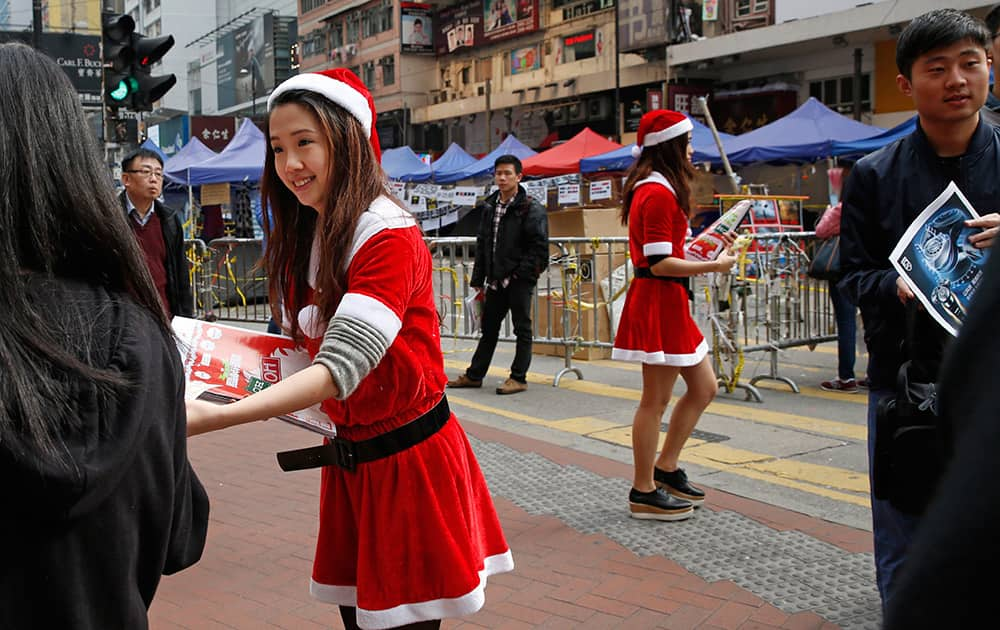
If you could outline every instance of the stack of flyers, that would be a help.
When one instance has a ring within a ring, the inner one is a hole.
[[[718,219],[685,246],[685,258],[689,260],[704,261],[712,261],[716,259],[726,246],[726,242],[721,236],[726,235],[733,235],[738,227],[746,217],[752,206],[752,201],[744,199],[735,204]]]
[[[950,182],[944,191],[920,213],[908,228],[890,255],[890,262],[923,305],[927,312],[951,334],[956,335],[965,318],[969,304],[982,278],[989,250],[975,248],[969,241],[969,237],[981,229],[966,226],[965,221],[980,217],[954,182]]]
[[[185,398],[205,400],[222,404],[235,401],[261,390],[310,365],[311,361],[305,350],[296,346],[292,339],[283,336],[257,332],[226,325],[175,316],[172,323],[184,368],[186,385]],[[318,405],[278,417],[281,420],[330,438],[336,436],[336,427]]]

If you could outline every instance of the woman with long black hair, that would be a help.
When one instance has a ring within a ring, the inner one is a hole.
[[[635,270],[614,342],[613,359],[641,362],[643,383],[640,403],[633,420],[634,478],[629,498],[630,512],[634,518],[672,521],[687,519],[704,501],[704,491],[689,483],[679,464],[680,452],[704,410],[717,392],[716,376],[706,356],[709,348],[691,316],[688,301],[688,278],[699,274],[728,271],[737,259],[727,251],[711,262],[684,260],[684,244],[688,233],[692,176],[690,133],[694,125],[683,114],[667,110],[653,110],[642,117],[637,137],[638,158],[628,174],[623,194],[622,223],[628,225],[630,254]],[[688,387],[673,409],[662,451],[656,455],[660,424],[679,374]]]
[[[201,555],[207,530],[208,500],[187,459],[183,372],[170,328],[142,255],[111,184],[110,175],[68,77],[52,59],[22,44],[1,44],[0,59],[0,307],[4,320],[0,335],[0,499],[5,514],[0,520],[0,628],[147,628],[147,612],[161,576],[193,565]]]

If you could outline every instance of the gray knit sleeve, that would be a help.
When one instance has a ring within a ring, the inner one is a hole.
[[[314,364],[322,364],[329,370],[339,392],[336,398],[342,400],[351,395],[362,379],[370,373],[381,360],[387,351],[389,344],[383,333],[368,323],[357,318],[344,316],[334,316],[328,326],[318,353],[314,360]]]

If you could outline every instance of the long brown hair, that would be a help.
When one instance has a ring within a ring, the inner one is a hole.
[[[331,187],[324,207],[315,212],[302,206],[277,175],[274,164],[274,152],[269,142],[261,185],[265,231],[270,235],[264,258],[269,280],[269,297],[272,315],[278,323],[283,321],[282,308],[290,315],[290,335],[299,342],[304,338],[297,319],[298,312],[308,304],[308,281],[310,256],[314,235],[319,234],[319,256],[314,301],[322,322],[332,317],[346,290],[346,262],[359,219],[377,197],[386,193],[386,179],[369,140],[357,119],[340,106],[313,92],[302,90],[292,90],[278,95],[274,107],[294,102],[310,109],[318,116],[330,157],[327,176]],[[271,137],[267,128],[264,136]]]
[[[648,177],[655,171],[661,173],[670,183],[674,190],[679,205],[690,217],[691,182],[695,175],[695,170],[688,157],[687,150],[689,142],[687,133],[670,140],[644,148],[638,159],[629,169],[623,192],[623,202],[620,219],[623,225],[627,225],[633,193],[637,183]]]

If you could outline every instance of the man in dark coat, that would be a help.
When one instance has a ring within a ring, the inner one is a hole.
[[[163,176],[163,163],[159,154],[147,149],[140,149],[126,156],[122,163],[122,182],[125,188],[120,197],[123,206],[130,219],[129,223],[145,255],[148,267],[168,317],[176,316],[193,317],[194,306],[185,254],[182,224],[179,215],[158,200],[162,192]]]
[[[840,260],[844,277],[839,286],[861,310],[869,354],[868,375],[871,384],[868,415],[870,476],[876,469],[875,447],[876,436],[878,403],[895,395],[900,367],[910,358],[926,364],[939,362],[951,336],[922,310],[914,317],[912,345],[904,351],[907,303],[917,299],[912,289],[889,264],[890,252],[919,214],[953,182],[982,216],[966,225],[984,229],[970,238],[972,247],[985,248],[996,238],[1000,216],[995,213],[1000,195],[1000,131],[983,121],[980,112],[988,94],[988,50],[991,34],[982,22],[955,9],[939,9],[915,18],[900,35],[897,46],[898,88],[913,99],[919,119],[916,131],[859,160],[844,185]],[[872,508],[874,547],[877,580],[884,607],[888,607],[896,587],[897,576],[923,513],[901,510],[886,497],[875,496],[873,484]]]
[[[531,360],[532,340],[531,303],[538,277],[548,264],[548,227],[546,209],[530,197],[520,183],[522,176],[521,160],[512,155],[504,155],[495,160],[494,179],[499,190],[487,197],[481,205],[481,222],[477,238],[476,253],[471,285],[483,294],[482,335],[467,372],[448,382],[449,388],[481,387],[494,353],[501,325],[510,311],[517,341],[509,378],[497,388],[497,394],[513,394],[527,390],[526,376]]]

